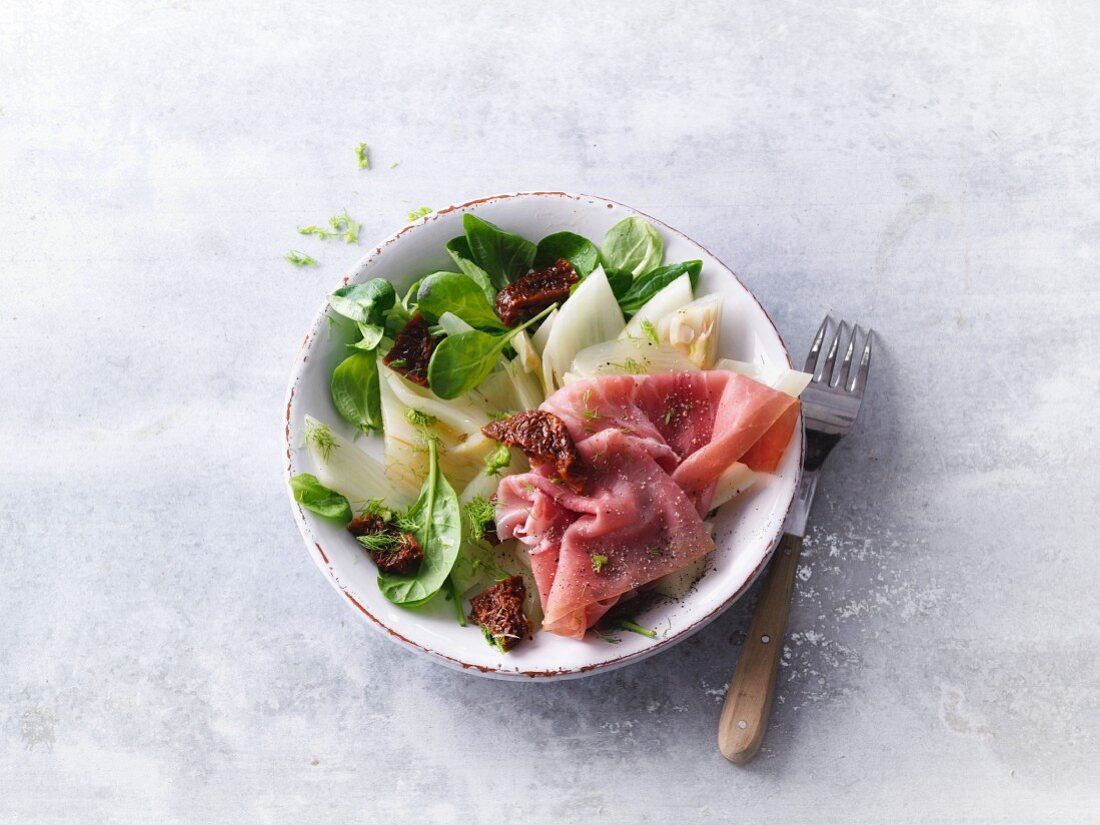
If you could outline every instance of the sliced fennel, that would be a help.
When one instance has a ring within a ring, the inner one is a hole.
[[[567,301],[560,307],[544,348],[542,360],[542,374],[545,393],[549,395],[562,385],[562,377],[569,368],[576,354],[587,347],[616,338],[626,325],[623,315],[602,267],[598,268],[581,282]]]
[[[710,369],[716,360],[722,310],[722,296],[716,293],[701,297],[660,318],[656,323],[658,337],[661,342],[670,344],[680,350],[701,369]]]
[[[537,408],[544,400],[540,382],[536,376],[525,371],[517,358],[511,360],[503,359],[498,367],[474,390],[467,397],[482,406],[490,416],[509,415],[519,411]]]
[[[668,345],[655,345],[647,339],[635,338],[621,338],[593,345],[577,353],[564,380],[564,384],[601,375],[622,374],[654,374],[674,372],[694,371],[699,368],[680,351]]]
[[[457,488],[461,488],[482,469],[485,456],[497,443],[485,437],[479,429],[490,420],[488,414],[468,396],[448,402],[438,399],[429,391],[408,382],[390,369],[383,369],[380,384],[384,424],[386,467],[391,476],[419,486],[428,469],[425,433],[407,419],[410,409],[432,421],[427,428],[430,437],[436,439],[439,455],[439,465],[443,473]]]
[[[798,397],[812,379],[812,374],[799,371],[786,367],[782,367],[775,369],[769,369],[759,364],[728,359],[721,359],[716,363],[715,368],[737,372],[793,397]]]
[[[675,599],[681,599],[686,596],[693,586],[704,574],[707,570],[713,557],[713,551],[697,559],[685,567],[656,580],[653,586],[653,591],[661,595]]]
[[[758,479],[759,475],[740,462],[736,462],[725,469],[718,479],[711,504],[712,509],[721,506],[753,485]]]
[[[468,397],[476,399],[490,415],[512,414],[520,409],[520,403],[510,373],[502,367],[493,371]]]
[[[526,372],[537,374],[541,367],[541,360],[540,353],[536,350],[532,340],[526,331],[520,331],[509,341],[517,354],[517,358]]]
[[[676,279],[656,293],[650,300],[646,302],[627,324],[620,337],[643,337],[644,333],[643,325],[647,322],[655,324],[662,318],[689,304],[693,297],[690,277],[685,274]]]
[[[388,381],[395,396],[408,408],[418,409],[458,432],[470,433],[478,431],[491,420],[485,410],[468,397],[462,397],[450,400],[441,399],[429,390],[418,386],[406,380],[392,370],[384,369],[384,380]]]
[[[506,363],[505,370],[511,381],[518,404],[517,410],[529,410],[536,409],[545,399],[539,379],[532,373],[521,366],[519,357]]]
[[[387,366],[380,369],[380,396],[384,429],[384,452],[387,477],[412,490],[417,490],[427,471],[427,454],[423,447],[423,435],[416,426],[409,421],[406,414],[409,408],[393,392],[390,376],[397,377]]]
[[[541,358],[554,323],[558,315],[558,309],[555,307],[531,337],[533,345]]]
[[[403,479],[390,477],[382,464],[362,450],[351,441],[342,437],[325,424],[311,416],[305,415],[306,432],[316,432],[318,428],[326,428],[325,440],[307,437],[305,441],[309,453],[316,466],[316,476],[322,484],[344,495],[355,508],[373,499],[382,499],[390,508],[403,509],[416,498],[416,485],[404,483]]]

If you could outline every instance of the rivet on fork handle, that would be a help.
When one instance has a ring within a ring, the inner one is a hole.
[[[724,757],[736,764],[745,764],[756,755],[762,743],[769,719],[795,577],[800,557],[802,538],[785,533],[777,550],[755,612],[754,618],[729,685],[718,728],[718,746]]]

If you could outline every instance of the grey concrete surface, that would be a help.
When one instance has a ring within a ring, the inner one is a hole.
[[[0,822],[24,823],[610,822],[615,823],[1100,822],[1100,555],[1097,551],[1100,215],[1100,12],[1093,2],[815,3],[265,3],[146,0],[63,3],[7,1],[0,8]],[[370,243],[400,226],[408,210],[500,191],[549,187],[608,195],[660,216],[717,252],[755,290],[794,349],[803,350],[825,309],[875,325],[881,336],[865,418],[831,461],[809,535],[771,729],[759,760],[744,769],[725,764],[713,744],[720,700],[750,615],[751,597],[674,651],[622,671],[565,684],[504,685],[450,672],[385,642],[346,608],[303,552],[283,494],[279,445],[284,388],[292,357],[321,296]],[[365,224],[361,248],[299,238],[294,228],[346,208]],[[298,271],[280,258],[292,246],[315,254],[321,266]],[[368,142],[374,168],[357,171],[352,147]]]

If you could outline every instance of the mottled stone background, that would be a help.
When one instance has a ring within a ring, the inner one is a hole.
[[[63,3],[3,1],[0,19],[0,821],[16,823],[691,822],[948,823],[1100,822],[1100,629],[1098,514],[1100,12],[1093,2],[418,3],[324,4],[142,0]],[[861,427],[833,457],[813,519],[771,728],[759,760],[738,770],[716,753],[714,725],[753,598],[669,653],[619,672],[561,684],[504,685],[448,671],[384,641],[339,600],[303,551],[284,496],[279,445],[285,380],[302,333],[325,292],[370,243],[399,227],[409,210],[500,191],[549,187],[607,195],[651,212],[690,233],[735,268],[769,309],[793,350],[803,350],[825,309],[875,325],[882,342]],[[364,247],[319,243],[294,231],[345,207],[364,222]],[[292,246],[315,253],[322,266],[299,271],[280,258]],[[375,168],[357,172],[352,147],[369,143]]]

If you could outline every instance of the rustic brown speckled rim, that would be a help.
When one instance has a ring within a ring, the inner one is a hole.
[[[783,527],[793,505],[800,478],[804,446],[804,433],[801,416],[797,430],[800,457],[795,481],[785,515],[776,534],[769,543],[762,560],[743,584],[722,603],[707,614],[668,637],[642,650],[600,663],[580,667],[530,671],[487,667],[462,661],[408,639],[377,618],[346,589],[311,530],[301,507],[288,492],[295,519],[308,553],[336,590],[380,631],[394,641],[450,668],[504,680],[545,679],[569,679],[618,668],[652,656],[688,638],[716,619],[745,593],[767,566],[783,534]],[[350,272],[360,271],[386,248],[415,227],[437,219],[445,214],[520,197],[548,197],[602,202],[629,210],[706,251],[759,308],[772,327],[785,353],[788,367],[793,366],[786,345],[769,314],[734,272],[704,246],[677,229],[650,215],[629,205],[605,197],[559,191],[526,191],[482,197],[445,207],[407,225],[383,241],[354,264]],[[286,459],[285,476],[288,481],[293,472],[293,446],[291,442],[291,420],[295,394],[313,342],[324,323],[328,300],[324,300],[299,348],[287,390],[285,411],[284,444]],[[342,285],[349,284],[352,275],[342,276]]]

